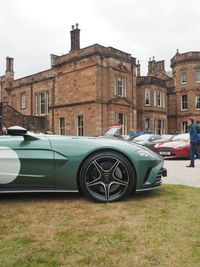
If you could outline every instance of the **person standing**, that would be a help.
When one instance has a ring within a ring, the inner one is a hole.
[[[4,127],[2,129],[2,135],[7,135],[7,129],[8,128]]]
[[[190,164],[187,166],[185,167],[196,167],[194,166],[195,156],[196,154],[196,158],[199,158],[200,160],[200,155],[197,150],[198,150],[198,147],[197,126],[194,122],[194,120],[193,118],[189,118],[188,121],[189,128],[190,142]]]

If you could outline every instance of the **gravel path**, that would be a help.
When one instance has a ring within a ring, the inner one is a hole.
[[[162,177],[163,184],[179,184],[191,186],[196,187],[200,187],[200,160],[195,160],[195,168],[188,168],[185,166],[189,165],[190,160],[180,160],[170,159],[166,159],[164,163],[164,166],[167,170],[167,177]]]

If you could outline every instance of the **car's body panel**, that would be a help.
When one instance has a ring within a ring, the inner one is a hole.
[[[16,137],[4,136],[6,137],[1,137],[0,142],[0,147],[6,147],[8,152],[10,149],[14,150],[17,156],[14,158],[7,159],[6,154],[0,160],[1,167],[5,161],[10,161],[10,169],[12,173],[13,163],[20,159],[20,171],[17,176],[14,180],[8,183],[4,183],[1,187],[12,187],[10,188],[19,187],[55,187],[54,178],[54,158],[50,143],[47,138],[43,138],[33,141],[34,142],[28,141],[24,141],[24,138],[20,136]],[[3,175],[2,170],[2,166],[0,169],[0,176]]]

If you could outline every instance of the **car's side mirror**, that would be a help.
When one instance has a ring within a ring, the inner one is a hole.
[[[27,129],[24,128],[19,126],[11,126],[13,127],[9,127],[7,130],[8,135],[15,136],[22,136],[24,137],[24,141],[32,141],[40,139],[38,138],[37,137],[27,133]]]
[[[24,136],[22,135],[27,134],[27,129],[24,128],[19,126],[11,126],[13,127],[9,127],[7,130],[8,135],[15,136]]]

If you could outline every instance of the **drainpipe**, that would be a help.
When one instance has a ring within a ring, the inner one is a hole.
[[[31,116],[33,116],[33,80],[34,80],[32,76],[31,81]]]
[[[102,82],[103,84],[102,77],[102,71],[103,59],[101,55],[101,63],[100,70],[100,74],[101,82],[100,80],[101,88],[101,95],[102,99],[101,102],[102,100],[101,108],[102,106],[101,111],[101,123],[102,127],[101,125],[102,131],[101,129],[101,134],[103,134],[103,125],[104,121],[103,118],[104,114],[103,110],[104,106],[103,101],[103,95],[104,97],[103,92],[103,86]]]
[[[54,73],[52,88],[52,131],[53,133],[55,129],[54,120],[54,112],[55,98],[55,75]]]

